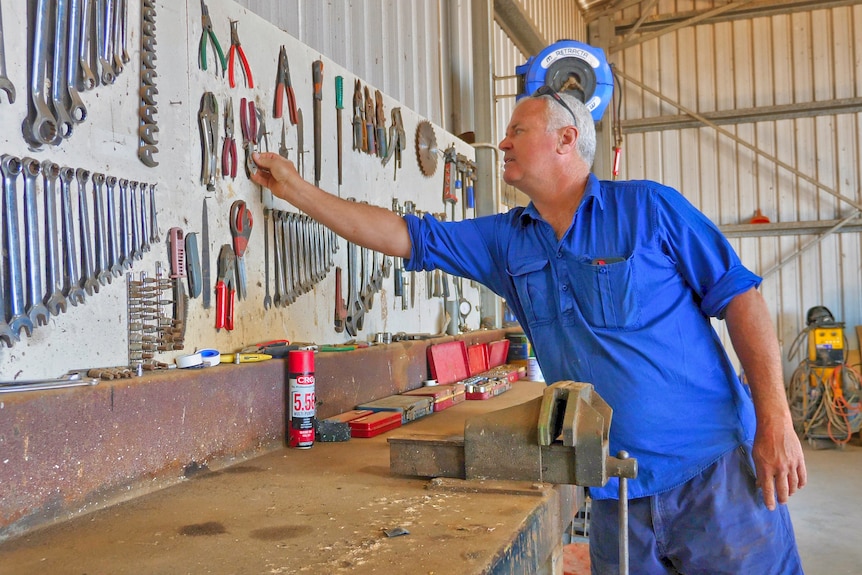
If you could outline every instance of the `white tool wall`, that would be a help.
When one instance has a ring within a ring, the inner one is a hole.
[[[393,159],[384,167],[379,157],[352,150],[352,99],[355,76],[234,2],[226,0],[207,1],[214,30],[226,55],[230,44],[230,20],[234,20],[253,75],[254,88],[246,87],[237,61],[237,87],[232,89],[221,74],[211,44],[207,45],[209,71],[200,70],[197,62],[201,27],[200,2],[155,1],[157,114],[157,167],[146,167],[138,158],[141,97],[141,0],[127,0],[129,14],[127,39],[130,61],[112,85],[103,85],[82,93],[88,116],[63,143],[32,149],[22,137],[22,123],[28,114],[27,28],[23,2],[1,1],[8,73],[18,92],[13,105],[0,93],[0,153],[45,161],[154,185],[159,237],[133,266],[78,304],[54,316],[9,348],[0,346],[0,381],[57,377],[72,369],[129,365],[128,281],[155,276],[158,264],[166,277],[171,269],[166,231],[175,226],[200,237],[205,197],[209,225],[210,291],[216,281],[218,248],[231,241],[228,210],[235,199],[246,200],[255,222],[245,257],[248,277],[248,298],[236,302],[235,330],[214,329],[215,305],[204,309],[201,297],[189,300],[184,349],[157,353],[154,360],[170,364],[175,356],[211,346],[227,353],[271,338],[341,344],[352,336],[334,331],[334,266],[343,268],[344,299],[347,295],[347,249],[341,238],[328,275],[289,306],[264,309],[264,202],[276,210],[297,211],[281,200],[273,200],[248,180],[244,172],[239,102],[245,96],[265,112],[270,151],[278,151],[283,122],[272,117],[279,46],[286,46],[297,104],[304,116],[305,178],[313,181],[312,61],[323,60],[322,172],[321,187],[331,193],[389,208],[393,200],[414,202],[418,211],[452,213],[442,202],[443,157],[431,177],[422,176],[416,159],[414,137],[421,116],[401,107],[406,140],[401,169],[395,170]],[[385,279],[356,339],[369,341],[377,332],[440,333],[447,322],[442,298],[428,297],[424,273],[416,276],[415,305],[402,309],[402,298],[393,296],[393,274]],[[200,183],[202,153],[198,113],[203,92],[214,92],[219,104],[219,172],[213,192]],[[240,167],[235,181],[220,176],[224,105],[232,96]],[[336,121],[334,77],[344,77],[343,144],[343,187],[337,185]],[[39,215],[42,280],[44,286],[45,235],[44,186],[40,176],[36,192]],[[435,126],[440,151],[453,144],[459,153],[474,160],[473,148]],[[474,305],[465,322],[469,328],[478,328],[478,291],[465,281],[463,296]],[[286,143],[292,161],[297,159],[297,130],[288,120],[285,106]],[[387,128],[398,102],[384,94]],[[75,241],[79,242],[79,212],[74,208]],[[269,263],[269,287],[273,294],[274,269]],[[86,187],[89,210],[93,210],[92,190]],[[72,185],[73,204],[77,206],[78,189]],[[455,219],[463,218],[460,196]],[[19,198],[19,220],[23,223],[24,209]],[[19,178],[17,197],[21,198],[24,183]],[[25,253],[22,224],[21,253]]]

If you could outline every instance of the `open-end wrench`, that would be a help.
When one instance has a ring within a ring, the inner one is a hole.
[[[69,15],[69,0],[54,0],[56,9],[53,44],[53,61],[51,79],[51,102],[57,123],[57,136],[61,139],[67,139],[72,136],[74,122],[67,104],[68,96],[68,90],[66,86],[66,68],[68,57]]]
[[[105,175],[100,173],[94,173],[92,177],[93,187],[93,198],[95,254],[95,265],[96,277],[101,284],[111,283],[113,278],[108,260],[108,238],[106,220],[106,212],[104,204],[104,193]]]
[[[127,48],[128,13],[128,0],[121,0],[121,25],[120,44],[121,58],[124,63],[130,63],[130,57]]]
[[[122,16],[121,12],[122,8],[120,0],[109,0],[113,5],[112,13],[113,17],[111,27],[111,45],[113,72],[117,75],[122,74],[124,67],[124,62],[122,58]]]
[[[5,308],[5,325],[0,337],[9,348],[20,339],[20,333],[22,329],[30,336],[34,325],[24,312],[24,295],[22,267],[20,248],[17,196],[17,180],[23,168],[18,158],[4,154],[0,159],[0,170],[3,176],[3,202],[4,222],[3,229],[4,273],[5,285],[8,295],[4,298]]]
[[[110,28],[112,20],[112,14],[113,2],[110,0],[95,0],[96,4],[96,19],[95,23],[99,69],[99,78],[104,85],[113,84],[116,78],[114,72],[111,60],[110,43]]]
[[[128,269],[132,267],[132,262],[131,251],[129,245],[129,216],[128,193],[128,187],[129,183],[127,179],[119,179],[118,184],[119,190],[119,258],[123,268]]]
[[[107,176],[105,180],[107,192],[106,193],[106,207],[107,227],[106,225],[108,263],[109,271],[115,276],[120,277],[123,272],[117,227],[117,210],[115,204],[115,193],[118,179],[114,176]]]
[[[348,294],[347,315],[344,322],[345,330],[353,337],[357,336],[358,327],[362,322],[362,318],[366,310],[363,302],[360,296],[356,278],[359,271],[357,258],[358,254],[358,246],[352,242],[348,242]]]
[[[62,167],[59,174],[60,182],[60,206],[62,241],[63,275],[62,281],[63,285],[62,292],[68,302],[75,306],[85,301],[85,292],[81,285],[81,279],[78,264],[74,234],[73,213],[71,198],[71,183],[75,176],[75,169],[67,167]]]
[[[131,217],[130,225],[131,233],[131,255],[133,259],[140,260],[143,258],[138,223],[139,219],[138,208],[139,204],[138,197],[138,189],[139,183],[132,180],[129,184],[130,193]]]
[[[81,123],[87,118],[87,111],[79,93],[79,76],[81,20],[82,16],[80,0],[69,0],[68,16],[69,22],[69,28],[65,68],[66,80],[64,86],[68,96],[68,113],[74,123]]]
[[[67,308],[66,299],[62,292],[62,266],[59,241],[59,228],[57,224],[58,214],[58,182],[60,174],[60,166],[49,160],[44,160],[41,166],[44,184],[43,193],[44,198],[45,224],[44,234],[45,240],[45,291],[42,301],[50,313],[55,316],[65,312]]]
[[[155,199],[155,190],[156,184],[149,184],[149,196],[150,202],[149,206],[150,210],[150,234],[149,239],[151,243],[157,243],[160,241],[160,237],[157,219],[157,211]]]
[[[265,260],[264,264],[265,270],[265,294],[263,304],[264,309],[267,310],[271,307],[273,302],[269,287],[270,280],[269,267],[270,254],[269,245],[269,232],[271,209],[264,207],[264,228],[263,232],[264,240],[264,256]]]
[[[80,73],[78,76],[78,89],[81,91],[92,90],[98,83],[98,79],[90,64],[93,51],[92,43],[94,14],[94,0],[81,0],[80,11],[80,22],[81,30],[79,39],[78,60],[78,66]]]
[[[25,248],[27,267],[27,302],[25,306],[25,312],[35,326],[47,325],[50,313],[43,302],[42,278],[37,203],[37,181],[41,171],[41,164],[37,159],[24,157],[21,161],[24,180],[24,214]]]
[[[44,144],[52,144],[57,139],[58,133],[57,121],[47,102],[46,81],[50,27],[49,0],[36,0],[32,29],[32,47],[30,77],[30,95],[31,103],[29,117],[23,121],[22,132],[26,139],[37,148]]]
[[[279,221],[281,227],[279,240],[281,245],[282,253],[282,266],[284,274],[285,294],[284,292],[285,305],[289,305],[295,301],[297,297],[295,276],[293,268],[292,245],[289,245],[290,239],[290,231],[289,214],[281,211]]]
[[[0,10],[0,89],[6,93],[9,103],[14,103],[16,95],[15,87],[8,77],[7,74],[5,58],[5,44],[3,35],[2,12]]]
[[[89,213],[86,195],[86,186],[90,179],[90,171],[78,168],[76,172],[76,176],[78,191],[79,223],[79,235],[81,243],[81,272],[80,287],[86,290],[87,295],[98,293],[101,285],[97,278],[98,270],[95,269]]]
[[[139,183],[140,191],[140,219],[141,241],[141,250],[148,253],[151,249],[149,232],[151,226],[147,225],[148,214],[146,204],[146,190],[147,184],[141,182]]]
[[[282,253],[281,246],[279,241],[280,217],[280,212],[276,210],[271,210],[268,208],[264,208],[265,222],[271,215],[273,235],[272,242],[274,255],[273,259],[274,267],[274,291],[273,304],[277,307],[282,307],[283,303],[283,294]]]

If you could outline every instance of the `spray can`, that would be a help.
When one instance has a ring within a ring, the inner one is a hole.
[[[288,446],[303,449],[311,448],[314,442],[315,432],[315,417],[316,413],[315,388],[314,352],[310,350],[295,350],[288,353],[288,369],[287,422],[286,420]]]

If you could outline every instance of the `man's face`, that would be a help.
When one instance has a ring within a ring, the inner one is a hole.
[[[546,102],[536,98],[532,98],[517,106],[508,125],[505,138],[500,142],[499,147],[504,154],[504,171],[503,178],[505,182],[529,194],[530,182],[547,175],[547,171],[554,156],[559,137],[556,131],[548,132],[546,128]]]

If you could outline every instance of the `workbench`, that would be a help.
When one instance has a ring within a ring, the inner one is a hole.
[[[171,574],[183,573],[366,574],[562,574],[562,546],[565,531],[580,506],[580,488],[511,482],[459,482],[448,479],[444,486],[432,480],[390,474],[388,438],[399,434],[460,435],[469,416],[515,405],[540,396],[546,384],[519,380],[510,391],[486,401],[466,401],[374,438],[335,443],[316,443],[310,450],[279,449],[222,469],[187,470],[188,479],[179,484],[27,534],[0,545],[0,573]],[[410,533],[389,538],[383,531],[400,528]]]

